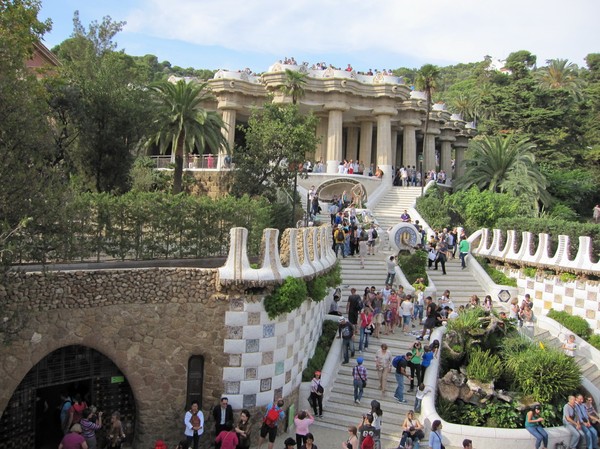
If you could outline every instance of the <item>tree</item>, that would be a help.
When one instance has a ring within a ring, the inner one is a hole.
[[[292,100],[292,104],[296,105],[299,98],[303,97],[305,93],[304,89],[307,83],[306,78],[306,74],[288,69],[285,70],[286,79],[284,84],[280,88],[285,95],[291,96]]]
[[[537,57],[528,51],[524,50],[521,50],[516,52],[510,53],[505,62],[505,67],[512,72],[512,76],[516,79],[520,79],[526,76],[530,69],[534,67],[536,63]]]
[[[564,89],[577,99],[581,98],[581,92],[584,82],[578,75],[578,68],[576,64],[570,63],[565,59],[554,59],[547,61],[547,66],[541,68],[535,73],[535,77],[539,84],[539,89],[548,90]]]
[[[313,151],[319,141],[316,135],[317,118],[312,115],[301,115],[297,106],[292,104],[282,105],[267,103],[260,109],[254,111],[248,121],[248,127],[242,130],[245,134],[246,147],[236,148],[235,157],[236,168],[234,175],[233,193],[240,196],[246,193],[250,195],[265,195],[274,200],[277,188],[291,189],[292,183],[297,173],[297,163],[304,161],[307,154]]]
[[[425,92],[426,96],[426,114],[424,130],[424,136],[427,136],[429,124],[429,117],[431,109],[432,95],[437,87],[437,81],[441,72],[437,66],[430,64],[425,64],[418,70],[416,81],[416,88],[421,91]],[[425,167],[432,161],[424,161]]]
[[[455,190],[465,190],[476,185],[480,190],[487,189],[494,192],[508,193],[525,201],[529,201],[533,210],[538,213],[538,201],[548,206],[552,200],[546,191],[547,181],[535,163],[533,151],[536,146],[526,139],[520,139],[513,135],[509,135],[505,137],[499,136],[478,138],[471,141],[464,164],[466,168],[463,176],[459,178],[455,184]]]
[[[227,147],[227,142],[221,131],[224,125],[220,115],[216,112],[205,110],[201,103],[213,96],[208,90],[208,83],[187,82],[183,79],[174,84],[167,81],[155,83],[152,87],[161,110],[156,125],[158,130],[150,140],[159,146],[162,153],[170,149],[175,152],[175,165],[173,191],[174,195],[182,191],[183,158],[185,154],[192,153],[196,147],[201,155],[207,147],[213,150],[217,150],[221,147]]]

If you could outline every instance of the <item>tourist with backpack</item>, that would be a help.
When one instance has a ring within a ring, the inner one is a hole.
[[[374,417],[369,413],[362,416],[362,424],[358,427],[358,431],[360,443],[359,442],[360,449],[375,449],[376,428],[372,425]]]
[[[395,369],[395,375],[397,383],[397,387],[394,396],[399,403],[404,403],[408,402],[404,398],[404,378],[406,377],[412,380],[412,378],[407,374],[406,369],[412,358],[412,352],[408,352],[404,355],[399,355],[395,357],[392,361],[392,365]]]
[[[285,417],[285,412],[283,409],[284,401],[281,397],[276,403],[269,403],[263,421],[260,431],[260,436],[258,444],[258,449],[261,448],[267,436],[269,441],[268,445],[268,449],[273,449],[275,440],[277,435],[277,429],[279,421],[283,421]]]

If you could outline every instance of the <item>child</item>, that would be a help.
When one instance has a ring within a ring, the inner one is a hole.
[[[429,345],[431,350],[433,354],[433,357],[437,358],[439,350],[440,344],[438,340],[436,339],[437,340],[433,340],[433,342]]]
[[[420,383],[418,387],[416,394],[415,399],[414,409],[416,413],[420,413],[421,412],[421,408],[422,400],[425,396],[427,394],[433,392],[433,389],[429,386],[425,386],[424,383]]]
[[[388,335],[389,333],[393,333],[393,313],[390,307],[388,306],[387,306],[384,313],[385,325],[385,335]]]
[[[571,334],[570,336],[569,334],[568,340],[562,345],[562,349],[563,349],[565,354],[570,357],[575,357],[575,351],[577,350],[577,346],[575,340],[575,335]]]
[[[432,351],[430,346],[426,345],[424,348],[424,352],[422,356],[421,363],[422,370],[421,373],[421,379],[424,379],[426,371],[434,357],[434,353]]]

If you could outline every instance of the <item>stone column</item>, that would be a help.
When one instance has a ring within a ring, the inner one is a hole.
[[[427,172],[431,170],[436,170],[436,165],[435,142],[436,136],[440,134],[440,130],[436,123],[430,120],[428,128],[427,133],[424,137],[424,171]]]
[[[455,132],[453,129],[443,129],[439,138],[441,142],[440,160],[441,170],[445,171],[447,179],[450,179],[452,174],[451,156],[452,146],[452,142],[456,141]]]
[[[453,145],[455,149],[455,167],[454,174],[452,179],[454,180],[460,177],[464,174],[464,167],[463,163],[466,149],[467,149],[469,140],[466,136],[458,135]]]
[[[373,122],[369,120],[361,120],[360,137],[360,148],[359,161],[363,163],[365,168],[365,173],[369,167],[371,163],[372,146],[373,134]]]
[[[397,165],[398,157],[398,131],[397,127],[393,126],[391,129],[391,152],[392,158],[391,163],[394,168],[398,168],[398,163]]]
[[[333,103],[325,105],[325,109],[329,111],[329,117],[327,139],[327,153],[326,157],[327,169],[327,173],[332,174],[338,172],[339,163],[342,159],[342,138],[343,112],[348,109],[347,104],[339,102],[341,103]]]
[[[417,127],[421,126],[421,120],[418,118],[416,113],[409,113],[407,114],[403,114],[400,123],[403,127],[403,151],[402,164],[405,166],[414,166],[418,168],[417,159],[417,152],[416,129]]]
[[[392,158],[391,135],[391,117],[397,113],[396,109],[389,107],[380,107],[373,111],[377,118],[377,152],[376,165],[375,170],[378,166],[384,173],[384,179],[389,181],[393,178],[392,169]]]
[[[350,124],[347,128],[347,135],[346,158],[348,161],[353,160],[357,160],[358,156],[358,127]]]
[[[320,141],[317,145],[315,149],[315,163],[318,163],[320,161],[325,161],[326,156],[328,127],[328,115],[319,115],[319,120],[317,125],[316,134]]]
[[[229,154],[232,154],[234,149],[236,118],[237,112],[240,108],[240,106],[234,102],[226,100],[220,100],[217,107],[221,114],[224,125],[222,129],[222,135],[226,140],[229,147]],[[223,165],[223,161],[226,154],[225,148],[221,147],[219,150],[219,155],[217,159],[217,169],[221,169]]]

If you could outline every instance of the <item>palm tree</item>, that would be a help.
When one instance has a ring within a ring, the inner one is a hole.
[[[305,95],[305,91],[304,89],[307,83],[306,78],[307,75],[298,71],[295,71],[288,69],[285,70],[286,78],[285,82],[280,88],[284,94],[292,97],[292,102],[294,105],[297,104],[298,99]]]
[[[581,97],[581,92],[584,82],[578,75],[578,65],[570,63],[565,59],[553,59],[547,61],[547,66],[541,68],[534,74],[538,83],[539,88],[546,90],[564,89],[578,99]]]
[[[162,81],[152,85],[151,88],[156,92],[161,111],[157,124],[158,130],[148,143],[159,145],[161,153],[165,153],[169,149],[175,152],[175,165],[173,191],[174,195],[182,191],[183,158],[185,154],[192,153],[196,147],[201,154],[206,147],[216,150],[223,146],[227,148],[227,142],[221,131],[224,125],[221,116],[215,112],[205,110],[202,106],[202,102],[213,97],[208,90],[208,84],[194,82],[186,83],[183,79],[174,84],[167,81]]]
[[[425,139],[427,135],[429,124],[429,116],[431,109],[431,99],[433,93],[437,87],[437,81],[440,75],[440,70],[437,66],[430,64],[425,64],[418,70],[415,82],[415,86],[417,90],[425,92],[426,96],[426,114],[424,132]],[[424,161],[426,166],[428,161]],[[425,151],[422,152],[425,156]]]
[[[552,198],[546,191],[547,181],[535,163],[535,157],[533,151],[536,145],[525,139],[519,139],[513,135],[503,136],[488,136],[472,140],[466,157],[464,175],[459,178],[453,186],[458,190],[466,190],[473,186],[477,186],[481,190],[487,189],[496,192],[508,193],[523,199],[523,201],[531,201],[533,207],[537,210],[537,205],[540,200],[546,206],[550,204]]]

